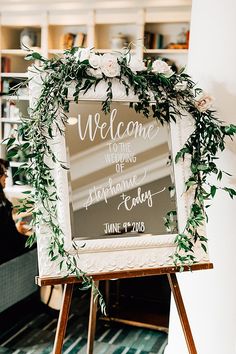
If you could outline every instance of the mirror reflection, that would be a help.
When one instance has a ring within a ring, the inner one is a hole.
[[[94,239],[116,237],[167,234],[164,224],[164,218],[169,210],[176,210],[175,199],[172,195],[173,187],[173,177],[172,168],[169,163],[170,159],[169,135],[167,128],[163,127],[152,118],[148,119],[141,114],[136,113],[134,109],[129,108],[129,104],[121,103],[112,103],[111,112],[105,115],[101,110],[101,102],[82,101],[77,104],[71,102],[69,122],[75,124],[68,124],[66,132],[66,140],[70,169],[71,197],[73,210],[72,224],[73,238]]]

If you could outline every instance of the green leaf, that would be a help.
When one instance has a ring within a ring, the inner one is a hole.
[[[229,196],[233,199],[236,194],[236,191],[234,189],[225,187],[225,188],[222,189],[225,190],[227,193],[228,191]]]
[[[188,187],[190,187],[195,185],[198,183],[194,180],[190,180],[190,179],[184,184]]]
[[[51,260],[52,261],[54,261],[58,259],[58,255],[56,255],[52,257]]]
[[[211,191],[210,192],[213,199],[216,193],[217,189],[218,188],[214,185],[211,186]]]
[[[41,54],[36,52],[34,52],[25,56],[25,60],[41,60],[45,61],[44,60]]]
[[[13,137],[9,137],[11,138],[7,139],[7,148],[8,148],[17,140]]]
[[[236,134],[236,125],[230,124],[229,126],[225,126],[224,128],[225,134],[229,135],[233,135]]]
[[[176,164],[180,158],[183,158],[184,159],[185,154],[188,153],[189,153],[189,148],[187,147],[182,148],[179,152],[177,152],[175,159]]]
[[[217,177],[218,180],[221,180],[222,178],[222,171],[219,171]]]
[[[7,152],[7,158],[10,159],[18,154],[18,151],[16,150],[11,150]]]
[[[206,254],[207,252],[207,248],[204,243],[201,243],[201,246],[205,252]]]
[[[185,66],[179,69],[181,70],[178,71],[178,75],[181,75],[185,70]]]
[[[68,170],[69,170],[69,168],[63,164],[60,164],[63,169]]]

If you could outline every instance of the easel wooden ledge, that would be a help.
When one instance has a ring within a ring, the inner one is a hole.
[[[93,274],[91,275],[98,287],[100,280],[105,280],[140,277],[159,275],[167,275],[171,290],[173,294],[187,345],[189,354],[197,354],[197,352],[192,334],[187,315],[180,290],[176,274],[180,271],[177,267],[170,266],[164,267],[149,269],[128,270],[122,271]],[[78,278],[71,276],[69,277],[36,277],[36,284],[41,286],[61,284],[65,284],[64,288],[63,299],[58,321],[56,334],[54,343],[53,354],[61,354],[67,325],[69,312],[73,291],[74,284],[82,282]],[[95,334],[96,320],[97,304],[93,297],[93,293],[91,292],[90,310],[88,332],[88,337],[87,354],[92,354]],[[211,269],[213,268],[213,263],[199,263],[191,266],[185,266],[183,271],[191,271]]]

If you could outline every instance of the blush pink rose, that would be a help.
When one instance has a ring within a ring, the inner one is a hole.
[[[196,100],[195,105],[200,112],[204,112],[212,106],[214,100],[213,97],[206,93],[202,93]]]

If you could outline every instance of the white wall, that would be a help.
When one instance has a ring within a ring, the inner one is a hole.
[[[236,200],[232,201],[222,193],[219,193],[213,205],[209,211],[209,221],[207,229],[208,234],[211,260],[214,264],[214,270],[200,271],[193,274],[182,274],[178,276],[197,348],[199,354],[236,354],[236,278],[235,274],[236,268]],[[189,71],[194,79],[203,88],[215,97],[215,105],[222,120],[236,124],[236,23],[235,19],[236,11],[236,0],[193,0],[189,62]],[[169,344],[165,352],[169,354],[183,354],[188,353],[179,323],[176,311],[172,305],[170,325]],[[234,142],[227,142],[227,149],[220,157],[219,163],[222,168],[236,176],[236,139]],[[225,183],[230,187],[236,187],[236,177],[226,179]]]

